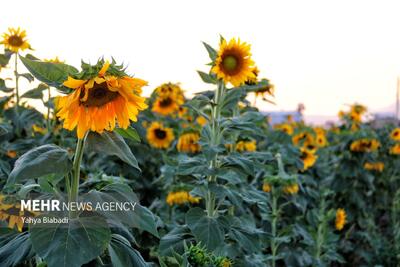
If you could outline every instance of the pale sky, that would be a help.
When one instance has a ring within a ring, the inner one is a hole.
[[[172,0],[146,1],[99,0],[93,1],[17,0],[3,2],[0,20],[0,32],[5,32],[8,26],[21,27],[27,30],[29,41],[34,49],[33,54],[41,58],[52,58],[56,56],[70,64],[79,67],[81,59],[95,61],[102,56],[109,58],[113,56],[117,61],[126,63],[131,74],[149,81],[147,93],[163,82],[180,82],[183,89],[190,93],[211,88],[200,80],[195,70],[207,71],[208,56],[200,41],[206,42],[217,48],[220,33],[226,38],[239,37],[252,45],[253,58],[261,71],[261,77],[269,78],[276,87],[276,106],[258,101],[261,110],[294,110],[299,102],[305,103],[307,115],[336,115],[338,110],[356,101],[366,105],[372,110],[378,110],[392,105],[395,101],[396,80],[400,73],[400,1],[322,1],[248,1],[221,0],[183,1]]]

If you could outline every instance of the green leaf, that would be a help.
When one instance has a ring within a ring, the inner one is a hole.
[[[28,56],[24,57],[19,57],[25,66],[31,73],[36,78],[41,81],[51,86],[57,87],[61,86],[63,82],[67,79],[69,75],[72,75],[78,73],[77,69],[69,65],[61,63],[44,62],[36,60],[29,59]]]
[[[4,54],[0,54],[0,66],[6,67],[4,66],[8,65],[10,59],[13,54],[10,50],[6,50]]]
[[[217,80],[211,75],[201,71],[197,71],[201,78],[205,83],[216,84],[217,82]]]
[[[25,232],[24,233],[3,235],[0,239],[0,266],[15,266],[29,259],[33,256],[32,246],[31,242],[29,238],[29,233]]]
[[[30,82],[33,82],[34,81],[34,77],[29,73],[21,73],[23,74],[18,73],[18,76],[21,77],[25,78],[26,79]]]
[[[128,240],[126,240],[122,235],[113,234],[108,249],[111,260],[114,267],[124,267],[128,266],[143,267],[147,267],[149,266],[145,261],[138,251],[132,248]]]
[[[120,128],[116,128],[114,131],[123,137],[134,141],[139,142],[141,141],[140,137],[136,130],[137,129],[131,128],[133,127],[129,127],[126,129]]]
[[[220,226],[216,219],[211,217],[207,217],[203,209],[197,207],[189,210],[186,215],[186,223],[195,237],[197,241],[205,245],[209,250],[213,250],[222,244],[224,240],[224,234],[220,227]]]
[[[131,151],[129,147],[121,136],[116,133],[112,132],[106,132],[106,131],[100,134],[94,132],[90,132],[87,138],[87,145],[88,149],[104,154],[112,156],[117,156],[123,161],[140,171],[137,161],[135,157]]]
[[[71,170],[72,164],[68,156],[68,152],[65,150],[52,144],[37,147],[27,152],[20,157],[15,163],[14,168],[8,177],[7,184],[10,185],[23,181],[30,179],[38,178],[45,175],[55,173],[62,175],[67,173]]]
[[[48,86],[42,83],[36,88],[30,90],[26,92],[22,95],[21,94],[21,98],[41,99],[43,98],[43,91],[47,89],[48,87]]]
[[[216,50],[206,43],[204,41],[203,44],[205,47],[208,53],[211,60],[214,61],[217,57],[218,54]]]
[[[99,211],[99,213],[108,218],[116,222],[119,222],[127,225],[133,227],[146,231],[152,234],[157,237],[160,237],[157,230],[156,219],[152,212],[145,207],[141,206],[138,202],[138,198],[137,197],[130,187],[124,184],[119,184],[115,183],[103,187],[101,191],[93,190],[88,193],[84,198],[89,201],[95,206],[99,203],[108,203],[112,202],[121,203],[125,202],[136,203],[134,210],[133,212],[119,211],[112,212],[106,211]]]
[[[174,228],[168,233],[161,238],[160,243],[159,249],[162,256],[171,255],[174,251],[183,252],[184,248],[184,244],[183,241],[188,238],[192,237],[190,233],[190,229],[186,226],[178,226]]]
[[[70,219],[68,224],[52,224],[38,223],[31,226],[30,231],[31,239],[35,252],[47,262],[48,267],[79,267],[102,254],[109,244],[111,237],[111,233],[106,221],[103,217],[93,216],[91,217],[79,217],[75,219]]]
[[[2,79],[0,79],[0,91],[2,91],[6,93],[9,93],[13,91],[14,90],[13,88],[9,88],[5,85],[5,81]]]

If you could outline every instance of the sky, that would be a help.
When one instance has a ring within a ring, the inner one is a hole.
[[[35,50],[31,53],[40,58],[52,58],[56,56],[70,64],[79,67],[81,59],[95,63],[99,57],[109,58],[113,56],[117,61],[127,63],[129,73],[148,81],[150,86],[144,91],[149,94],[155,87],[165,82],[179,82],[188,95],[206,89],[212,89],[211,85],[204,84],[198,76],[196,70],[207,71],[208,55],[202,44],[202,40],[217,48],[220,34],[227,38],[238,37],[252,45],[253,58],[261,72],[260,77],[268,78],[276,86],[275,105],[258,100],[257,105],[262,110],[294,110],[298,103],[304,103],[306,115],[334,116],[347,105],[356,102],[366,105],[373,111],[385,109],[394,104],[395,100],[397,78],[400,74],[400,1],[341,1],[308,1],[214,0],[190,1],[166,0],[128,1],[119,0],[107,1],[99,0],[93,1],[15,0],[2,3],[2,13],[0,19],[0,32],[6,31],[9,26],[26,28],[29,41]]]

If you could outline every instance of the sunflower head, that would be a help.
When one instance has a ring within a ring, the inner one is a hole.
[[[201,147],[199,143],[198,143],[200,139],[200,135],[196,132],[187,132],[189,133],[185,133],[180,136],[177,144],[177,148],[179,152],[194,153],[198,153],[201,149]]]
[[[154,89],[154,93],[156,97],[152,107],[152,111],[165,116],[170,115],[177,113],[181,116],[181,111],[185,109],[180,106],[184,103],[184,95],[182,90],[178,84],[169,83],[165,83]]]
[[[287,194],[293,195],[298,193],[299,189],[299,187],[297,183],[292,183],[294,184],[287,185],[283,188],[283,192]]]
[[[390,149],[389,153],[392,155],[400,155],[400,143],[393,145]]]
[[[394,129],[393,129],[390,135],[391,139],[395,141],[400,141],[400,128],[396,128]]]
[[[336,213],[335,228],[340,231],[341,230],[343,229],[345,224],[346,224],[346,218],[347,216],[345,210],[341,208],[340,208],[338,209],[337,209]]]
[[[32,49],[30,45],[26,39],[26,31],[22,30],[18,27],[19,28],[8,28],[8,32],[3,33],[3,39],[0,43],[4,45],[6,49],[8,49],[16,53],[23,50],[28,49]]]
[[[350,150],[353,152],[369,153],[372,152],[376,151],[380,147],[380,143],[378,140],[374,139],[362,138],[364,139],[359,139],[352,142],[350,146]]]
[[[226,83],[230,83],[234,86],[239,86],[243,84],[247,81],[256,79],[256,75],[254,71],[254,63],[251,57],[250,49],[250,45],[244,42],[241,42],[240,39],[237,40],[233,38],[228,42],[224,39],[221,40],[220,47],[216,58],[212,67],[211,72],[215,73],[219,79],[221,79]]]
[[[150,126],[147,129],[147,139],[149,143],[151,146],[156,148],[163,149],[169,148],[171,143],[174,139],[174,134],[172,128],[170,128],[164,127],[162,123],[158,122],[152,122]]]
[[[303,164],[303,171],[304,171],[312,167],[315,163],[318,157],[313,153],[315,152],[304,147],[302,149],[301,147],[301,152],[300,159],[302,160]]]
[[[58,110],[57,114],[64,122],[63,127],[69,130],[77,129],[78,138],[83,138],[87,131],[93,131],[101,133],[105,130],[111,131],[117,126],[126,129],[129,125],[131,121],[137,121],[138,112],[148,107],[145,103],[145,98],[141,97],[142,87],[148,84],[146,81],[136,78],[129,77],[124,71],[122,66],[117,66],[114,61],[111,65],[108,61],[100,60],[96,65],[92,66],[85,63],[82,66],[82,72],[73,77],[69,76],[63,85],[73,90],[67,96],[59,97],[56,101],[56,105]]]

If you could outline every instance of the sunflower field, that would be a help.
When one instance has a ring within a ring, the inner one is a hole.
[[[248,95],[254,95],[264,101],[273,103],[274,87],[270,80],[260,77],[248,43],[234,38],[226,41],[222,36],[214,46],[204,43],[204,71],[197,71],[201,80],[215,89],[197,93],[189,99],[179,84],[167,81],[154,89],[150,97],[143,97],[142,89],[149,83],[144,79],[130,75],[125,67],[113,59],[100,58],[95,65],[82,61],[81,67],[72,66],[58,59],[44,60],[34,56],[24,30],[11,28],[1,38],[0,72],[0,266],[80,267],[87,266],[143,267],[148,266],[174,267],[185,266],[245,267],[280,266],[398,266],[400,259],[400,127],[398,121],[378,126],[368,119],[368,109],[357,103],[339,113],[340,122],[329,127],[314,127],[288,117],[284,123],[272,125],[269,118],[248,101]],[[102,204],[102,209],[97,210],[90,206],[70,210],[48,209],[49,203],[76,204]],[[132,204],[132,210],[114,211],[107,204],[120,202]],[[23,78],[29,82],[30,88],[21,88]],[[48,203],[38,208],[35,203]],[[33,201],[31,206],[27,206],[27,200]]]

